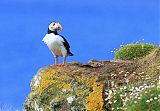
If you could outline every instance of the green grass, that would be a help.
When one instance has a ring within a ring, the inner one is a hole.
[[[157,79],[157,80],[153,82],[153,81],[148,82],[147,84],[145,83],[139,83],[135,84],[125,85],[121,87],[115,88],[113,92],[109,101],[111,101],[111,103],[110,107],[107,108],[111,110],[112,111],[159,111],[160,107],[160,86],[157,86],[158,78]]]
[[[159,93],[160,95],[160,89],[155,87],[147,89],[140,94],[142,95],[141,98],[138,100],[137,101],[137,103],[134,103],[134,101],[135,101],[137,100],[130,100],[127,108],[127,111],[159,111],[160,107],[160,103],[159,99],[160,99],[158,96]]]
[[[132,44],[126,45],[120,48],[115,54],[115,59],[128,60],[138,59],[144,57],[149,54],[152,50],[156,48],[158,46],[152,45],[154,44],[150,44],[144,43],[146,44]]]

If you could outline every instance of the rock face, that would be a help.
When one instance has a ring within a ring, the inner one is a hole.
[[[31,92],[26,100],[24,104],[24,111],[110,111],[110,104],[107,98],[109,98],[108,94],[113,92],[109,90],[110,88],[122,86],[129,83],[133,83],[143,81],[144,78],[140,78],[140,76],[146,76],[143,70],[145,66],[145,71],[147,66],[141,64],[147,64],[145,63],[151,64],[146,58],[140,61],[123,61],[119,60],[115,61],[105,61],[91,60],[86,64],[76,62],[72,62],[63,67],[51,66],[41,68],[33,78],[30,85],[31,87]],[[157,62],[157,71],[159,71],[158,67],[160,67],[160,62]],[[156,71],[157,75],[160,73]],[[159,61],[159,54],[158,59]]]
[[[104,95],[103,95],[105,86],[106,87],[110,87],[112,84],[111,80],[115,78],[119,81],[113,84],[117,84],[120,85],[124,83],[124,73],[127,72],[131,73],[136,70],[137,67],[135,63],[130,61],[103,61],[91,60],[88,64],[84,64],[75,62],[69,63],[64,67],[49,66],[47,67],[41,68],[38,72],[33,78],[31,82],[31,88],[32,92],[29,95],[24,105],[24,109],[27,111],[83,111],[87,110],[96,111],[100,111],[105,108]],[[115,75],[118,74],[118,76]]]

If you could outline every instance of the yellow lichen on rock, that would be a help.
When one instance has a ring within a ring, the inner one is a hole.
[[[103,88],[103,84],[101,83],[96,83],[96,82],[92,85],[93,88],[93,92],[90,93],[86,100],[86,109],[89,111],[102,111],[103,107],[103,100],[102,96]]]
[[[84,83],[88,86],[90,87],[95,83],[96,79],[95,77],[89,77],[91,78],[87,77],[77,77],[78,81]]]
[[[54,74],[58,73],[53,71],[50,71],[46,72],[46,73],[42,75],[41,82],[38,87],[37,86],[36,92],[41,92],[49,86],[49,85],[54,84],[55,81],[51,78],[53,78],[53,74]]]
[[[67,83],[63,84],[63,88],[66,89],[71,89],[71,85],[69,84],[65,84]]]
[[[40,83],[35,91],[37,93],[41,93],[45,91],[46,89],[50,92],[52,92],[54,88],[49,88],[49,86],[54,87],[55,87],[55,90],[61,90],[63,89],[68,90],[72,89],[71,81],[69,81],[74,79],[81,84],[81,83],[86,85],[84,86],[88,87],[88,89],[85,90],[87,91],[81,91],[83,90],[80,87],[78,88],[77,89],[76,95],[79,97],[83,96],[84,94],[84,92],[89,93],[89,92],[91,93],[88,95],[90,96],[85,96],[86,106],[85,106],[87,111],[102,111],[103,107],[103,100],[102,96],[103,90],[103,83],[99,82],[96,82],[97,78],[93,77],[85,77],[77,76],[79,77],[74,76],[74,78],[67,75],[68,74],[62,75],[64,72],[59,70],[51,69],[53,70],[48,70],[47,72],[43,74],[41,78]],[[91,92],[89,90],[89,88],[93,88],[93,92]],[[49,89],[47,89],[48,87]]]
[[[86,97],[86,110],[89,111],[102,111],[103,107],[103,99],[102,95],[103,91],[103,85],[104,87],[103,83],[99,82],[96,82],[97,78],[93,77],[77,77],[77,79],[78,81],[87,85],[87,87],[91,87],[93,90],[94,91],[90,93],[89,96]]]
[[[64,80],[70,78],[68,76],[60,75],[60,76],[56,74],[60,73],[60,72],[55,70],[51,70],[42,75],[41,82],[37,88],[36,90],[37,92],[41,92],[51,85],[53,85],[53,83],[56,87],[61,88],[67,89],[71,89],[71,85],[68,83],[64,82]]]

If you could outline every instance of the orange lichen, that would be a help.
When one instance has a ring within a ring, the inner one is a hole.
[[[74,79],[79,82],[80,83],[85,84],[86,86],[86,87],[94,89],[92,90],[94,91],[90,93],[89,96],[86,97],[86,106],[85,106],[87,111],[102,111],[103,107],[103,100],[102,96],[103,88],[103,84],[99,82],[96,82],[97,78],[93,77],[85,77],[75,76]],[[42,92],[46,89],[51,85],[53,85],[59,89],[66,89],[68,90],[72,88],[72,87],[69,81],[67,80],[73,79],[72,77],[68,76],[67,74],[63,75],[61,74],[65,73],[57,70],[49,70],[49,71],[42,75],[42,77],[39,85],[36,90],[36,92],[42,93],[40,92]],[[78,89],[77,89],[76,93],[78,96],[82,96],[83,94],[81,90],[83,90],[80,88]],[[89,89],[88,90],[89,92]]]
[[[41,92],[51,85],[53,85],[53,84],[58,88],[71,89],[71,85],[63,80],[70,78],[67,76],[59,75],[61,76],[57,75],[59,72],[59,71],[52,70],[50,71],[49,71],[42,75],[41,83],[40,84],[36,90],[37,92]]]
[[[104,102],[103,101],[102,95],[103,91],[103,83],[97,82],[96,83],[97,78],[93,77],[76,77],[78,81],[85,84],[89,87],[92,87],[93,88],[93,92],[90,93],[89,96],[86,97],[86,110],[89,111],[102,111]]]
[[[93,92],[90,93],[86,100],[86,109],[89,111],[102,111],[103,105],[103,100],[102,96],[103,88],[103,84],[101,83],[96,83],[96,82],[92,85],[93,89]]]
[[[71,85],[69,84],[65,84],[67,83],[63,84],[63,88],[66,89],[71,89]]]
[[[91,78],[87,77],[77,77],[78,81],[84,83],[88,86],[90,87],[95,83],[96,79],[95,77],[89,77]]]

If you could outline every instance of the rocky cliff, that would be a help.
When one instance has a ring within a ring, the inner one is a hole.
[[[129,104],[133,102],[131,101],[136,99],[134,94],[132,100],[130,95],[137,89],[135,87],[139,88],[140,86],[144,86],[144,90],[140,93],[143,97],[143,92],[148,89],[144,85],[148,86],[155,85],[154,87],[159,88],[158,84],[159,80],[158,78],[160,75],[160,49],[158,48],[152,53],[141,60],[127,61],[117,60],[113,61],[103,60],[91,60],[86,64],[75,62],[67,63],[67,65],[63,67],[49,66],[41,68],[33,78],[30,85],[31,87],[31,92],[26,100],[24,104],[24,111],[108,111],[113,110],[118,111],[119,109],[127,111]],[[160,93],[159,89],[156,90]],[[142,99],[137,100],[137,102]]]

